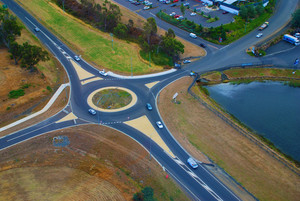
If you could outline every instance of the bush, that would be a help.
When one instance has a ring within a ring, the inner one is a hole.
[[[46,89],[50,92],[52,92],[52,88],[49,86],[47,86]]]
[[[24,96],[25,94],[25,93],[24,89],[17,89],[19,90],[14,90],[10,91],[8,96],[10,97],[8,98],[12,98],[16,99],[21,96]]]

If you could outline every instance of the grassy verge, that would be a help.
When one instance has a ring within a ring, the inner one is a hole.
[[[186,91],[190,83],[186,78],[173,83],[161,92],[160,97],[159,110],[168,128],[185,149],[189,150],[193,147],[209,156],[215,162],[260,200],[297,200],[300,190],[294,183],[299,183],[299,176],[272,157],[247,138],[241,135],[234,129],[227,124],[186,93]],[[170,97],[176,92],[180,93],[177,99],[182,102],[180,105],[176,104],[170,104]],[[205,99],[205,95],[196,87],[192,90]],[[198,155],[193,152],[189,152],[197,158]],[[249,200],[249,199],[242,197],[242,200]]]
[[[104,33],[65,13],[58,7],[54,4],[48,1],[38,0],[27,1],[25,0],[19,0],[26,8],[26,9],[32,13],[48,28],[74,49],[77,53],[82,55],[83,58],[94,63],[95,65],[119,72],[131,72],[131,59],[133,66],[133,72],[136,74],[141,74],[163,70],[162,67],[153,64],[151,68],[139,57],[139,51],[140,49],[137,44],[133,44],[115,38],[112,45],[112,39],[109,33]]]
[[[148,64],[150,60],[151,64],[153,64],[153,63],[157,65],[166,66],[173,66],[173,60],[172,58],[168,56],[164,53],[158,52],[160,53],[150,52],[146,52],[142,50],[140,51],[140,55],[144,60],[148,60]]]

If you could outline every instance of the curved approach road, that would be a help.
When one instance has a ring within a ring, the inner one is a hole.
[[[178,183],[190,196],[194,200],[226,200],[230,201],[241,200],[230,190],[209,172],[201,163],[197,169],[192,169],[186,165],[186,161],[190,156],[176,141],[166,127],[156,130],[160,137],[173,154],[164,149],[144,134],[124,122],[144,116],[148,118],[155,129],[156,127],[155,122],[159,120],[163,122],[158,112],[156,104],[157,96],[162,89],[172,82],[187,75],[190,70],[198,72],[203,72],[220,68],[237,63],[253,62],[257,62],[262,59],[248,57],[244,50],[248,47],[257,42],[255,35],[255,31],[235,42],[218,50],[210,48],[206,57],[196,62],[189,64],[185,69],[165,74],[131,79],[117,78],[111,76],[101,77],[98,70],[94,68],[83,60],[76,62],[71,59],[75,56],[74,52],[65,45],[20,6],[12,0],[0,0],[5,4],[18,16],[29,29],[33,31],[35,27],[40,28],[41,32],[35,32],[36,36],[40,39],[57,58],[61,62],[68,74],[71,86],[70,99],[68,105],[62,111],[42,122],[4,137],[0,139],[0,150],[1,150],[42,134],[59,129],[74,126],[86,124],[99,124],[106,125],[123,133],[131,137],[144,147]],[[137,96],[137,100],[136,104],[127,110],[111,113],[98,111],[95,116],[90,115],[87,111],[90,107],[87,102],[87,97],[94,91],[100,88],[111,87],[123,87],[131,90]],[[270,27],[265,31],[265,35],[272,33],[285,24],[289,18],[295,7],[297,0],[291,0],[287,1],[280,1],[277,12],[270,20]],[[75,66],[90,76],[82,78],[77,72],[78,71]],[[148,101],[154,107],[153,111],[148,111],[145,106]],[[181,36],[188,35],[183,30],[175,30],[177,35]],[[157,82],[153,87],[149,88],[146,84]],[[157,24],[163,28],[169,26],[159,22]],[[89,79],[94,79],[94,82],[88,82]],[[190,38],[182,37],[191,40]]]

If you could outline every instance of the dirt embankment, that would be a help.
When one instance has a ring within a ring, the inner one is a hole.
[[[0,82],[1,86],[0,91],[0,125],[1,127],[7,124],[37,111],[38,111],[44,107],[55,91],[63,82],[68,82],[68,79],[64,70],[60,63],[49,53],[50,57],[50,60],[45,62],[40,62],[37,65],[38,72],[31,72],[19,66],[21,65],[15,65],[14,60],[11,60],[7,48],[0,48]],[[20,44],[27,42],[33,45],[41,46],[41,44],[36,40],[32,34],[25,29],[23,29],[20,38],[17,38],[17,42]],[[20,90],[24,90],[25,95],[14,98],[10,98],[9,93],[14,90]]]
[[[135,141],[124,135],[107,127],[95,125],[88,125],[74,128],[70,128],[46,134],[1,151],[0,154],[0,200],[22,200],[26,199],[35,200],[51,199],[60,200],[101,200],[101,198],[108,200],[131,200],[134,193],[139,192],[143,186],[150,186],[154,189],[155,197],[159,200],[168,200],[172,199],[181,200],[188,200],[184,193],[177,187],[171,179],[165,179],[166,174],[154,159],[149,160],[149,154],[139,145]],[[64,148],[54,147],[52,141],[53,137],[60,135],[67,136],[70,142],[69,146]]]
[[[204,155],[198,152],[203,152],[246,188],[249,191],[260,200],[298,200],[300,193],[300,177],[247,138],[243,136],[188,94],[187,89],[192,82],[191,78],[183,78],[171,84],[160,93],[159,110],[165,123],[173,135],[186,150],[199,160],[203,160]],[[237,188],[228,183],[232,187],[234,192],[241,196],[244,200],[252,199],[249,195],[241,193]],[[177,100],[181,104],[175,104],[171,102],[172,96],[177,92],[179,93]],[[219,177],[223,181],[223,177]]]

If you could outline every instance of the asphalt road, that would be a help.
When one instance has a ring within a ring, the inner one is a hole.
[[[71,86],[71,91],[70,100],[66,108],[57,114],[44,121],[25,129],[11,134],[0,139],[0,150],[14,145],[47,132],[68,127],[92,123],[95,124],[102,124],[118,130],[132,138],[149,151],[151,156],[161,164],[164,168],[190,196],[194,200],[241,200],[237,196],[216,178],[201,163],[197,169],[191,169],[185,162],[190,156],[176,141],[166,127],[156,130],[177,158],[173,159],[165,151],[149,138],[133,128],[123,123],[125,120],[138,118],[143,115],[147,115],[152,124],[156,128],[155,122],[159,120],[163,121],[158,112],[156,104],[159,92],[170,83],[184,76],[187,76],[190,70],[201,72],[217,69],[237,63],[252,62],[261,62],[265,59],[250,58],[244,51],[245,49],[258,41],[255,37],[257,30],[253,32],[230,45],[224,47],[211,44],[208,50],[208,55],[204,58],[196,62],[187,65],[185,69],[179,70],[170,74],[140,79],[117,79],[113,77],[107,77],[103,80],[92,82],[85,85],[81,85],[77,74],[69,60],[75,57],[75,53],[65,45],[22,8],[13,1],[9,0],[2,0],[23,22],[29,29],[33,31],[43,44],[45,44],[63,65],[69,77]],[[101,112],[97,111],[97,115],[93,116],[88,113],[87,97],[92,91],[107,86],[118,86],[127,88],[133,91],[138,97],[137,103],[132,107],[124,111],[112,113]],[[288,18],[283,16],[290,16],[298,0],[291,0],[287,2],[280,1],[277,13],[270,20],[270,26],[264,31],[265,36],[272,33],[285,24]],[[96,76],[100,76],[97,69],[95,69],[83,60],[78,62],[82,68]],[[191,39],[186,32],[174,27],[176,34],[198,44],[203,39]],[[79,118],[78,119],[59,123],[55,122],[72,112]],[[161,21],[157,21],[158,26],[167,29],[171,26]],[[145,86],[146,83],[154,82],[155,81],[161,81],[150,89]],[[147,111],[145,105],[148,101],[154,108],[152,112]],[[34,32],[34,27],[38,27],[42,30],[39,32]],[[273,61],[280,56],[266,58]]]

